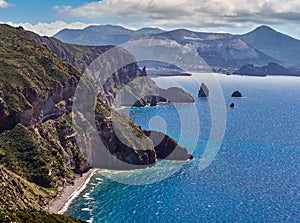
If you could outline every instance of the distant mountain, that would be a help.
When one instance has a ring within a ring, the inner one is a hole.
[[[251,63],[259,65],[263,65],[276,60],[250,46],[235,36],[230,34],[194,32],[182,29],[150,35],[135,37],[123,45],[122,46],[134,54],[138,61],[143,60],[155,60],[164,62],[175,65],[186,71],[205,71],[210,70],[211,67],[239,67],[247,63]]]
[[[300,66],[300,41],[289,36],[276,31],[268,26],[261,26],[246,34],[242,35],[233,35],[225,33],[215,33],[195,32],[184,29],[180,29],[169,31],[153,28],[145,28],[134,31],[120,26],[106,25],[100,26],[91,26],[81,30],[74,30],[66,29],[59,32],[54,37],[62,41],[67,43],[87,45],[122,45],[136,56],[138,61],[145,60],[155,60],[177,66],[185,71],[204,70],[208,68],[230,70],[233,68],[239,68],[246,64],[252,64],[258,66],[264,66],[271,62],[277,63],[289,67],[296,66]]]
[[[106,25],[104,26],[91,26],[81,30],[72,30],[66,29],[59,32],[54,37],[62,41],[67,43],[87,45],[120,45],[126,48],[136,56],[138,61],[145,60],[155,60],[177,66],[187,71],[206,71],[212,67],[224,68],[233,67],[239,67],[247,63],[259,65],[264,65],[270,62],[278,62],[277,60],[244,42],[236,36],[230,34],[195,32],[189,30],[181,29],[166,32],[160,29],[150,28],[145,28],[135,31],[118,26]]]
[[[241,39],[253,47],[270,56],[282,62],[286,65],[293,65],[297,64],[300,65],[300,40],[298,40],[289,36],[276,31],[268,26],[260,26],[254,30],[244,35],[238,35],[237,37]]]
[[[164,30],[157,28],[144,28],[134,31],[134,35],[136,36],[143,35],[156,34],[160,33],[165,32]]]
[[[143,28],[139,30],[134,31],[120,26],[108,25],[101,25],[99,26],[90,26],[84,29],[80,30],[65,29],[61,31],[54,35],[54,37],[66,43],[85,45],[97,46],[104,45],[120,45],[125,43],[135,36],[141,36],[151,34],[156,34],[164,31],[157,28]]]
[[[234,72],[234,74],[244,75],[249,76],[266,76],[270,75],[272,76],[276,75],[289,76],[300,76],[300,71],[294,68],[287,68],[280,65],[276,63],[269,63],[268,65],[260,67],[255,66],[252,64],[247,64],[242,66],[241,68]]]

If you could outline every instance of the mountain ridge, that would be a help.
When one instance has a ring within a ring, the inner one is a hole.
[[[250,45],[258,49],[266,54],[271,56],[279,61],[283,64],[289,66],[294,66],[292,65],[300,66],[300,40],[292,37],[286,34],[281,33],[268,26],[264,25],[259,27],[245,34],[236,36],[246,42]]]
[[[161,32],[165,31],[157,28],[151,28],[147,27],[136,30],[132,30],[121,26],[115,25],[100,25],[98,26],[94,25],[87,27],[83,29],[64,29],[53,35],[53,37],[62,41],[68,43],[83,45],[99,46],[102,45],[120,45],[128,41],[135,36],[138,35],[138,36],[152,34]],[[87,38],[87,33],[94,38]]]
[[[85,33],[85,29],[78,31],[70,31],[72,38],[66,42],[76,43],[78,37],[81,44],[86,45],[98,42],[94,39],[101,38],[109,33],[101,34],[101,28],[106,27],[114,27],[114,29],[122,29],[131,34],[125,38],[121,34],[121,41],[118,42],[107,39],[106,44],[125,45],[141,39],[162,39],[166,41],[175,41],[183,47],[189,45],[193,45],[198,52],[198,54],[207,64],[213,68],[229,69],[234,68],[239,68],[243,65],[248,64],[252,64],[260,66],[266,65],[269,63],[278,63],[287,66],[300,66],[300,57],[298,52],[300,51],[300,40],[279,32],[266,25],[262,25],[247,33],[242,35],[236,35],[228,33],[199,32],[186,29],[177,29],[168,31],[150,28],[154,33],[149,31],[142,35],[132,35],[135,31],[119,26],[109,25],[111,26],[92,26],[93,29],[98,30],[96,35],[89,33]],[[62,41],[66,40],[61,35],[69,32],[66,30],[62,30],[54,36]],[[146,58],[149,60],[154,60],[154,58]],[[111,36],[118,37],[111,33]],[[166,48],[166,54],[169,48]],[[161,61],[165,63],[170,61]],[[173,62],[173,65],[179,65]],[[142,28],[142,30],[149,28]],[[162,47],[166,47],[164,44]]]

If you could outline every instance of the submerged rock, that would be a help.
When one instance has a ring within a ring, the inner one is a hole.
[[[232,93],[231,97],[242,97],[242,94],[238,91],[236,91]]]
[[[209,96],[209,90],[205,84],[203,83],[202,82],[200,89],[198,93],[198,97],[200,97],[205,98]]]

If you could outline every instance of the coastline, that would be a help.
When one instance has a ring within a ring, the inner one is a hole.
[[[93,176],[101,170],[97,169],[91,169],[86,173],[85,173],[80,177],[76,178],[74,182],[74,185],[66,185],[56,198],[48,205],[48,210],[50,213],[57,214],[64,214],[72,203],[86,188],[90,182]]]

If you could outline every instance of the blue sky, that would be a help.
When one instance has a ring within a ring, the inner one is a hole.
[[[49,22],[58,20],[67,21],[76,21],[79,19],[73,18],[65,17],[57,12],[54,8],[54,6],[61,5],[71,5],[75,7],[82,5],[90,1],[76,0],[52,0],[48,1],[34,0],[29,1],[25,0],[7,0],[5,1],[12,5],[11,7],[5,8],[0,9],[0,17],[2,21],[11,21],[17,23],[28,22],[33,24],[40,22]]]
[[[156,27],[163,28],[168,30],[178,28],[186,28],[198,31],[241,33],[245,33],[262,24],[269,25],[277,30],[293,36],[300,39],[300,4],[299,0],[258,0],[163,0],[104,0],[100,1],[92,0],[87,1],[81,0],[53,0],[47,1],[35,0],[31,1],[21,0],[0,0],[0,22],[16,26],[21,25],[25,28],[36,32],[40,34],[50,36],[64,28],[82,28],[92,24],[111,24],[122,25],[129,28]]]

